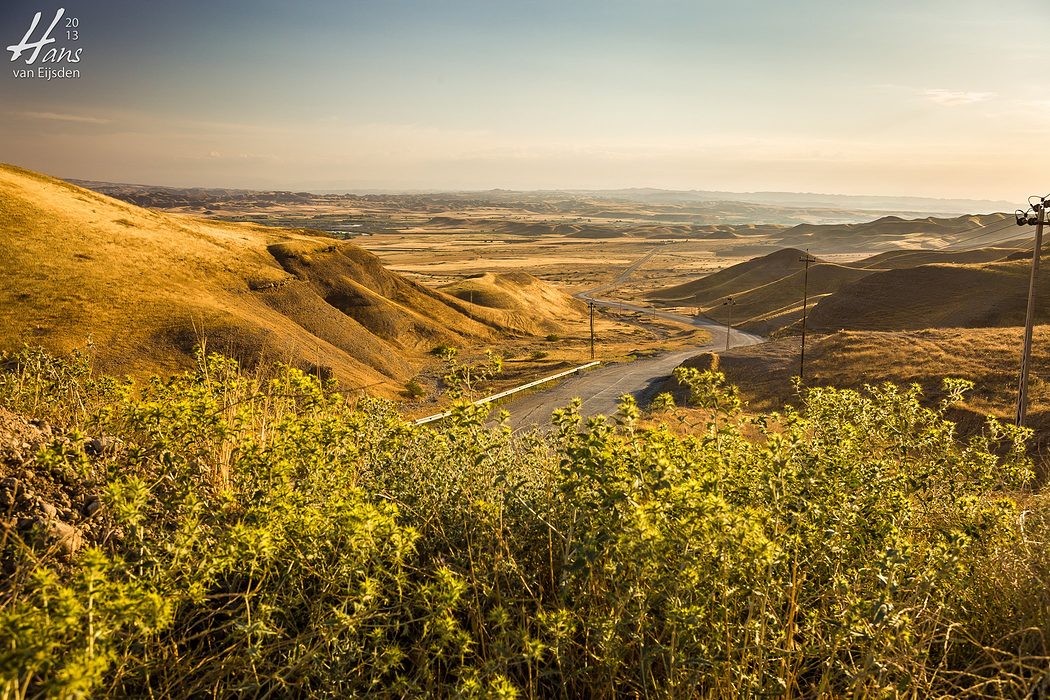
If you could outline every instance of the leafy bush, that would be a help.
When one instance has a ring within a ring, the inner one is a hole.
[[[615,421],[580,418],[578,402],[554,414],[551,434],[513,435],[506,426],[488,427],[485,410],[463,402],[436,428],[408,425],[388,402],[345,398],[315,378],[285,367],[272,380],[245,374],[228,358],[201,355],[197,371],[125,391],[92,393],[83,376],[52,401],[35,394],[65,372],[62,363],[12,363],[0,384],[0,406],[54,414],[65,404],[70,427],[119,438],[122,449],[78,458],[105,489],[99,518],[108,534],[71,561],[8,530],[3,554],[19,564],[0,584],[0,679],[6,696],[350,695],[503,697],[684,696],[1022,697],[1046,666],[1050,621],[1050,512],[1042,495],[1024,490],[1032,472],[1023,448],[1027,432],[990,420],[984,435],[961,442],[944,413],[967,387],[954,381],[943,404],[928,409],[915,388],[875,387],[864,393],[823,389],[808,391],[802,409],[749,417],[717,371],[684,377],[711,416],[690,435],[640,424],[637,405],[626,398]],[[42,450],[34,460],[75,459],[53,447]]]
[[[445,344],[439,344],[430,350],[430,354],[439,357],[444,358],[448,356],[454,356],[459,352],[455,347]]]
[[[413,379],[405,384],[405,389],[404,394],[409,398],[417,399],[425,396],[427,392],[421,383],[417,379]]]

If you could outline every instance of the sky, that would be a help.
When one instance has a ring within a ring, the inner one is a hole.
[[[1050,143],[1050,4],[1043,0],[576,0],[503,2],[499,0],[347,0],[280,2],[273,0],[114,0],[65,3],[6,0],[0,7],[0,47],[19,44],[38,10],[43,18],[31,41],[39,39],[59,8],[65,8],[51,48],[82,48],[78,79],[17,78],[11,71],[49,66],[5,50],[0,86],[0,160],[61,177],[161,185],[313,190],[609,189],[626,187],[928,196],[1018,201],[1050,191],[1050,175],[1042,161]],[[70,18],[77,18],[76,41],[66,34]]]

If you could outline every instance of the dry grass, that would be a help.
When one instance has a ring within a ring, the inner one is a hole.
[[[876,273],[843,287],[815,307],[810,317],[811,327],[816,330],[835,331],[842,329],[867,330],[917,330],[927,328],[957,328],[1004,327],[1022,325],[1025,314],[1030,263],[1024,260],[969,265],[939,264]],[[1050,291],[1050,278],[1044,275],[1039,281],[1037,291],[1039,298],[1046,298]],[[1043,306],[1038,312],[1037,323],[1050,322],[1050,312]]]
[[[472,313],[504,327],[535,335],[565,332],[570,321],[580,317],[587,312],[586,305],[554,285],[522,272],[505,273],[481,273],[441,287],[442,291],[472,305]]]
[[[0,242],[10,255],[0,286],[0,339],[7,350],[27,341],[62,353],[91,341],[93,358],[102,371],[140,375],[186,368],[193,344],[207,336],[210,346],[248,361],[265,357],[332,374],[346,385],[374,385],[389,393],[413,373],[424,352],[440,342],[464,344],[492,339],[497,329],[471,318],[460,301],[388,272],[375,256],[353,245],[299,231],[202,220],[145,210],[26,170],[0,166]]]
[[[1013,248],[997,247],[990,247],[970,250],[951,251],[933,250],[892,250],[877,254],[852,263],[851,266],[868,269],[894,269],[914,267],[921,265],[937,263],[968,264],[993,262],[1001,260],[1017,251]]]
[[[747,330],[764,334],[792,323],[800,318],[804,292],[804,270],[800,260],[805,252],[789,248],[739,264],[692,282],[653,292],[649,296],[657,301],[697,307],[707,316],[721,322],[730,319]],[[872,271],[819,260],[809,268],[808,277],[810,303],[832,293],[849,283],[870,275]],[[722,304],[730,295],[735,303],[731,310]]]
[[[930,400],[940,399],[942,377],[958,377],[974,382],[974,390],[953,414],[965,432],[979,429],[986,415],[1012,421],[1015,406],[1022,328],[990,328],[968,329],[955,328],[901,332],[845,331],[812,338],[806,347],[806,385],[860,389],[866,384],[889,382],[921,385]],[[752,411],[768,411],[798,400],[791,379],[799,374],[799,338],[794,337],[734,350],[716,357],[710,353],[698,356],[686,364],[706,368],[715,360],[730,382],[739,386]],[[1050,448],[1050,326],[1037,326],[1034,334],[1033,359],[1030,379],[1028,425],[1036,431],[1033,450],[1043,456]]]
[[[886,216],[864,223],[829,225],[802,224],[784,231],[779,238],[780,245],[802,248],[810,248],[815,252],[869,252],[873,250],[907,247],[940,248],[965,239],[965,235],[982,226],[992,231],[1013,219],[1009,214],[997,213],[984,215],[968,215],[949,218],[927,217],[919,219],[906,219],[896,216]],[[907,246],[900,245],[905,241],[909,242]]]

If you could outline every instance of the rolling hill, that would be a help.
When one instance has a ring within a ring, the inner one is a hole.
[[[1001,247],[990,247],[970,250],[931,250],[911,249],[886,251],[852,263],[852,267],[871,269],[894,269],[914,267],[925,264],[942,263],[967,264],[1000,261],[1017,252],[1015,248]]]
[[[864,252],[905,247],[937,248],[960,243],[983,232],[987,233],[987,240],[981,245],[988,245],[991,240],[1008,238],[1015,230],[1013,217],[1007,214],[997,213],[984,215],[971,215],[948,218],[929,217],[918,219],[906,219],[895,216],[887,216],[863,223],[837,224],[800,224],[785,230],[776,237],[780,245],[801,248],[810,248],[828,253]]]
[[[805,254],[802,250],[787,248],[734,266],[694,281],[652,292],[647,296],[658,303],[680,306],[696,306],[708,317],[721,322],[729,321],[750,332],[765,334],[793,323],[801,316],[804,286],[801,258]],[[872,271],[818,260],[808,268],[810,304],[849,283],[870,275]],[[731,309],[722,303],[730,295],[735,303]]]
[[[1017,326],[1023,324],[1026,308],[1030,264],[1024,260],[969,265],[937,264],[877,272],[842,287],[834,294],[820,300],[809,317],[810,327],[817,331],[858,330],[914,330],[930,328],[968,328]],[[1045,274],[1038,279],[1037,297],[1044,300],[1050,294],[1050,280]],[[1050,323],[1050,311],[1045,305],[1037,306],[1036,323]]]
[[[585,304],[555,286],[526,273],[512,272],[508,273],[484,273],[468,277],[454,283],[441,287],[441,291],[470,304],[471,314],[489,323],[528,334],[543,334],[564,332],[566,320],[580,317],[587,312]]]
[[[732,266],[690,282],[656,290],[646,295],[651,299],[658,301],[698,305],[704,307],[709,306],[727,296],[741,293],[750,289],[777,281],[799,270],[799,258],[805,254],[802,250],[787,248]]]
[[[809,270],[810,328],[829,332],[841,329],[895,330],[937,327],[1015,326],[1023,318],[1026,290],[1024,283],[1030,254],[1006,246],[959,250],[891,249],[842,266],[818,258]],[[719,322],[730,321],[748,331],[767,334],[796,327],[800,322],[804,284],[801,260],[805,253],[798,248],[786,248],[730,267],[689,282],[648,292],[647,297],[660,305],[697,306],[702,313]],[[731,296],[735,303],[731,310],[723,302]]]
[[[305,231],[197,219],[147,210],[14,166],[0,166],[0,243],[9,255],[5,274],[0,280],[0,349],[11,350],[26,342],[60,352],[87,346],[97,368],[112,373],[138,375],[179,370],[189,365],[193,346],[205,337],[209,347],[249,361],[261,358],[280,359],[300,367],[327,372],[348,386],[378,385],[388,393],[414,373],[424,353],[438,343],[465,344],[490,341],[501,331],[520,331],[519,324],[505,325],[494,315],[472,317],[468,305],[453,296],[419,285],[385,269],[375,256],[354,245]]]

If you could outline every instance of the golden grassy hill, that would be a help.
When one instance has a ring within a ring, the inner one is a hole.
[[[260,357],[282,359],[306,368],[325,368],[347,385],[385,384],[388,391],[414,373],[414,365],[425,351],[440,343],[464,344],[493,337],[494,328],[470,317],[461,301],[388,272],[375,256],[351,244],[298,231],[194,219],[146,210],[20,168],[0,165],[0,242],[9,255],[0,285],[0,348],[10,350],[25,342],[63,353],[91,341],[96,366],[107,372],[137,374],[174,371],[186,367],[194,344],[204,335],[210,346],[249,361]]]
[[[470,304],[472,314],[490,324],[528,334],[558,333],[565,331],[567,321],[579,319],[586,311],[586,305],[557,287],[526,273],[517,272],[505,273],[486,273],[465,278],[442,288],[443,292]]]
[[[877,272],[845,286],[820,301],[810,314],[810,325],[814,330],[835,331],[842,329],[867,330],[899,330],[964,327],[968,328],[1017,326],[1023,324],[1027,301],[1029,263],[1023,260],[967,265],[938,264]],[[1038,299],[1046,300],[1050,294],[1050,277],[1042,274],[1037,289]],[[1050,310],[1045,303],[1038,306],[1037,323],[1050,322]]]
[[[889,332],[871,331],[843,331],[811,339],[806,348],[806,374],[808,386],[832,386],[855,389],[887,381],[903,385],[918,383],[931,398],[939,397],[943,377],[957,377],[973,381],[976,387],[957,416],[964,430],[978,430],[986,414],[1012,421],[1015,407],[1022,333],[1021,327],[964,329],[960,328]],[[693,358],[686,365],[707,368],[714,362],[740,390],[754,411],[770,411],[797,399],[790,379],[799,373],[799,338],[778,339],[759,345],[737,348],[716,357],[708,352]],[[1037,445],[1050,443],[1050,326],[1035,327],[1030,388],[1029,425],[1037,430]]]
[[[785,230],[778,238],[782,245],[823,251],[827,253],[875,251],[881,247],[896,247],[907,241],[913,243],[921,241],[932,246],[949,245],[984,228],[990,233],[1002,230],[1001,237],[1011,234],[1009,227],[1013,222],[1012,215],[998,213],[983,215],[969,215],[950,218],[929,217],[920,219],[905,219],[895,216],[887,216],[868,222],[853,224],[801,224]]]
[[[894,269],[916,267],[920,265],[940,263],[969,264],[1000,261],[1017,252],[1016,248],[998,247],[990,247],[970,250],[947,251],[943,250],[925,250],[915,249],[886,251],[852,263],[852,267],[871,269]]]
[[[749,331],[763,334],[793,323],[801,317],[804,289],[803,251],[789,248],[730,267],[701,279],[650,293],[649,297],[655,301],[682,306],[697,306],[708,317],[721,322],[728,320]],[[849,283],[870,275],[872,271],[819,260],[809,266],[809,305]],[[735,303],[731,309],[722,303],[730,295]]]
[[[647,294],[648,298],[662,302],[698,305],[702,307],[706,307],[721,301],[724,297],[737,294],[781,279],[799,270],[800,266],[799,259],[806,254],[802,250],[787,248],[737,264],[693,281],[656,290]]]

